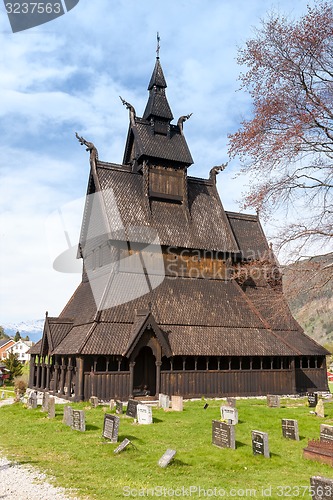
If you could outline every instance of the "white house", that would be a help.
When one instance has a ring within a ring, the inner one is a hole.
[[[19,341],[12,345],[8,347],[5,351],[6,353],[10,353],[17,354],[18,356],[19,361],[22,363],[28,362],[30,359],[30,354],[28,354],[29,349],[32,347],[33,343],[32,341],[24,341],[20,339]]]

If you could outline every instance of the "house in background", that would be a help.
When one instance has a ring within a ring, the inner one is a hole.
[[[12,339],[2,339],[4,340],[0,340],[0,360],[2,360],[6,359],[7,355],[7,350],[15,344],[15,341]]]
[[[294,394],[311,390],[327,390],[326,350],[307,336],[292,316],[283,294],[281,274],[257,216],[225,211],[216,186],[216,174],[222,167],[213,167],[206,179],[189,176],[188,171],[193,161],[184,134],[184,123],[191,115],[183,115],[172,125],[173,115],[165,94],[166,82],[158,56],[148,88],[149,96],[143,116],[139,117],[132,105],[123,100],[129,111],[129,127],[122,165],[101,161],[94,145],[78,137],[90,152],[90,174],[78,254],[83,260],[82,281],[58,318],[46,316],[42,340],[31,349],[29,388],[50,391],[76,401],[88,400],[92,395],[104,400],[147,395],[155,398],[160,392],[191,397],[253,396],[271,394]]]
[[[17,354],[18,359],[21,363],[25,363],[30,361],[30,355],[28,351],[33,346],[33,342],[31,341],[23,341],[21,338],[20,340],[7,347],[4,352],[5,357],[2,359],[5,359],[9,353]]]

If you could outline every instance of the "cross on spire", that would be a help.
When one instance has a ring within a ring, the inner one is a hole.
[[[157,50],[156,48],[157,59],[159,59],[160,43],[160,39],[159,32],[157,32]]]

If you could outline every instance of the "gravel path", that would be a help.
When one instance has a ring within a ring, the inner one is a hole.
[[[0,499],[9,500],[79,500],[79,498],[74,496],[67,496],[71,493],[62,488],[57,488],[51,485],[47,480],[47,476],[31,466],[17,464],[9,461],[5,457],[0,457]]]

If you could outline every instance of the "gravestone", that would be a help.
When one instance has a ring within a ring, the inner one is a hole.
[[[115,455],[116,454],[122,451],[131,443],[129,439],[125,438],[120,444],[114,451]]]
[[[1,399],[4,399],[5,397],[5,393],[3,390],[1,393]]]
[[[232,408],[228,406],[221,406],[220,409],[221,413],[221,417],[223,420],[227,420],[227,423],[230,424],[234,425],[238,423],[238,411],[236,408]]]
[[[48,400],[48,418],[55,418],[55,398],[52,396],[50,396]]]
[[[81,432],[85,432],[85,414],[83,410],[77,410],[73,409],[73,419],[71,428],[74,430],[77,430]]]
[[[212,420],[212,444],[222,448],[227,448],[236,449],[235,438],[235,429],[234,425],[229,424],[216,420]]]
[[[90,399],[90,403],[93,408],[97,408],[97,407],[99,403],[98,397],[94,396],[93,395]]]
[[[123,414],[123,403],[117,400],[116,403],[116,414]]]
[[[107,439],[109,439],[112,443],[116,443],[118,441],[119,425],[120,421],[119,417],[109,414],[105,414],[104,419],[103,432],[102,436]]]
[[[109,408],[111,412],[115,406],[115,402],[114,399],[111,399],[109,403]]]
[[[166,451],[160,459],[159,458],[158,464],[160,467],[165,468],[173,459],[176,453],[176,450],[168,449]]]
[[[321,424],[320,427],[320,441],[323,442],[333,442],[333,426],[325,424]]]
[[[209,404],[207,403],[206,402],[203,408],[205,410],[208,408]]]
[[[315,408],[318,402],[318,394],[316,393],[308,393],[308,406],[312,408]]]
[[[168,409],[169,408],[170,400],[169,396],[164,394],[159,394],[159,407],[164,409]]]
[[[37,396],[36,392],[31,392],[31,393],[28,400],[28,407],[31,409],[36,409],[37,407]]]
[[[333,479],[323,477],[319,476],[313,476],[310,478],[311,492],[312,496],[312,500],[331,500],[333,497]]]
[[[270,457],[268,441],[268,434],[264,432],[256,431],[257,430],[253,431],[252,432],[252,444],[253,454],[256,455],[264,455],[264,457],[268,458]]]
[[[279,408],[280,406],[280,396],[276,395],[267,395],[267,405],[270,407],[274,407]]]
[[[72,427],[73,421],[73,408],[70,406],[64,406],[63,421],[64,424],[70,427]]]
[[[131,417],[135,419],[137,418],[137,406],[139,403],[139,401],[129,399],[128,402],[126,411],[126,415]]]
[[[137,413],[138,423],[141,424],[152,424],[153,422],[152,413],[152,409],[150,406],[142,404],[138,404],[137,407]]]
[[[324,404],[322,399],[320,399],[317,404],[315,408],[315,412],[316,416],[321,417],[319,418],[323,418],[325,417],[324,408]]]
[[[44,392],[43,394],[42,403],[42,410],[43,412],[47,412],[48,410],[48,404],[49,398],[50,396],[48,392]]]
[[[172,410],[175,411],[183,411],[183,397],[181,396],[171,396],[171,400]]]
[[[307,447],[303,449],[303,458],[313,460],[333,466],[333,441],[321,441],[313,439],[308,441]]]
[[[236,398],[233,398],[229,397],[225,400],[227,400],[227,405],[232,408],[236,408]]]
[[[289,419],[282,419],[282,431],[283,437],[299,441],[298,422],[297,420]]]

